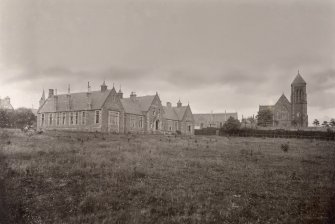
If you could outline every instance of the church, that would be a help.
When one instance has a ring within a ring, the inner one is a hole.
[[[69,86],[67,94],[62,94],[58,95],[53,89],[49,89],[48,97],[46,99],[44,91],[40,100],[40,105],[37,118],[37,126],[39,130],[60,130],[79,131],[98,132],[121,133],[179,133],[187,135],[194,135],[194,120],[190,105],[183,106],[180,100],[175,107],[168,101],[167,106],[163,106],[157,91],[155,95],[138,96],[133,91],[128,98],[124,98],[121,89],[117,92],[114,87],[112,89],[108,89],[104,81],[99,91],[91,91],[88,83],[88,92],[71,93]]]
[[[276,127],[283,127],[281,128],[290,127],[308,127],[307,102],[306,83],[298,71],[297,75],[291,84],[291,103],[283,93],[278,100],[275,105],[259,105],[259,111],[266,110],[270,110],[273,114],[273,122],[271,126]]]

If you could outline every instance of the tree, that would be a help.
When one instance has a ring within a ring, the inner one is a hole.
[[[5,110],[0,110],[0,128],[6,128],[10,127],[10,122],[9,113]]]
[[[319,120],[315,119],[313,122],[314,127],[315,126],[319,126],[320,124]]]
[[[265,127],[267,126],[271,126],[273,122],[273,113],[272,111],[267,109],[268,110],[260,110],[257,115],[256,117],[257,119],[257,125]]]
[[[329,125],[327,121],[323,121],[322,126],[325,127],[329,127]]]
[[[330,126],[335,127],[335,119],[333,118],[332,118],[329,123]]]
[[[32,109],[23,108],[19,108],[15,110],[0,110],[0,128],[21,128],[21,129],[28,125],[33,125],[36,121],[36,117],[31,110]]]
[[[32,109],[23,108],[19,108],[15,110],[10,119],[11,119],[11,123],[13,127],[18,128],[23,128],[27,125],[31,125],[35,123],[36,121],[36,117],[31,110]]]
[[[254,124],[255,122],[255,121],[254,117],[248,117],[247,120],[251,123],[249,124]]]
[[[239,120],[232,117],[229,117],[229,118],[224,124],[222,128],[225,131],[229,133],[231,133],[235,132],[240,129],[241,124]]]

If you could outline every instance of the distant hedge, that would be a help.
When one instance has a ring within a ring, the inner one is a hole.
[[[326,131],[316,131],[310,130],[312,131],[302,130],[285,130],[281,129],[273,130],[246,129],[241,129],[232,131],[228,131],[224,129],[210,128],[205,128],[207,129],[195,130],[195,134],[198,135],[216,135],[218,130],[219,135],[224,136],[229,136],[252,137],[258,137],[281,138],[301,138],[312,139],[331,140],[335,140],[335,132],[330,129]]]

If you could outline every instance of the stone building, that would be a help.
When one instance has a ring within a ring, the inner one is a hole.
[[[198,129],[209,128],[207,127],[221,128],[227,120],[231,117],[238,119],[238,115],[237,112],[233,113],[228,113],[224,112],[226,113],[215,113],[199,114],[195,114],[193,115],[195,120],[195,128]]]
[[[0,109],[5,110],[14,110],[13,106],[11,104],[10,99],[8,96],[3,99],[0,98]]]
[[[194,134],[194,116],[191,110],[190,105],[184,106],[182,106],[182,104],[179,99],[176,107],[173,107],[171,103],[169,102],[168,101],[166,106],[163,106],[164,112],[164,116],[165,120],[164,125],[164,129],[168,132],[173,132],[180,131],[181,133],[188,134]]]
[[[307,102],[306,83],[298,71],[298,73],[291,85],[291,103],[283,93],[280,98],[279,98],[275,105],[259,105],[259,111],[266,110],[270,110],[273,114],[273,123],[268,126],[280,127],[284,127],[282,128],[294,126],[301,127],[308,127]]]
[[[38,112],[38,128],[44,130],[65,130],[97,132],[124,133],[160,133],[175,132],[179,131],[183,134],[193,134],[194,124],[191,110],[189,105],[184,109],[184,107],[174,108],[179,117],[173,117],[176,127],[170,130],[167,121],[165,110],[157,93],[155,95],[139,96],[132,92],[129,98],[124,98],[121,89],[117,92],[114,87],[109,90],[104,82],[101,86],[100,91],[91,91],[89,86],[87,92],[71,93],[68,89],[68,93],[59,95],[55,94],[53,89],[50,89],[47,99],[43,91]]]

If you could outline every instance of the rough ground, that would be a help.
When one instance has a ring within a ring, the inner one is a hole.
[[[70,133],[52,132],[39,135],[28,136],[18,131],[0,130],[0,223],[334,223],[335,199],[335,142],[287,139],[235,138],[194,136],[190,137],[128,135],[105,135],[90,133]],[[284,144],[288,144],[287,153],[282,149]]]

